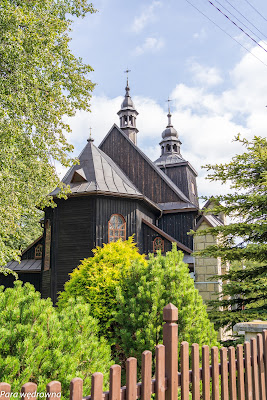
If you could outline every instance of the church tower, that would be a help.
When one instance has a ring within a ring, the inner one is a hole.
[[[135,108],[134,104],[129,94],[130,90],[128,79],[128,76],[127,78],[126,91],[124,99],[121,105],[121,108],[117,114],[119,115],[120,121],[120,129],[122,129],[125,134],[129,137],[136,146],[137,144],[137,136],[138,130],[136,127],[136,118],[138,114],[138,113]]]
[[[190,200],[194,205],[198,207],[198,200],[196,180],[197,173],[190,163],[183,158],[180,151],[181,142],[179,138],[177,130],[172,126],[170,109],[169,107],[167,118],[168,116],[168,123],[165,130],[162,133],[162,139],[160,143],[161,149],[161,156],[154,162],[176,185]]]

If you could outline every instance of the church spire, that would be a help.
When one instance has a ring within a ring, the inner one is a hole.
[[[168,123],[165,129],[162,133],[162,141],[160,142],[161,150],[161,154],[160,158],[155,161],[155,164],[159,166],[163,165],[170,164],[178,163],[184,161],[183,157],[181,156],[180,151],[181,142],[178,137],[178,131],[173,127],[171,119],[172,115],[170,109],[170,99],[168,99],[168,115],[167,113]]]
[[[136,127],[136,118],[138,114],[129,93],[130,93],[128,74],[131,71],[128,69],[124,72],[127,73],[127,78],[125,90],[125,96],[123,101],[121,105],[121,108],[117,114],[119,115],[120,121],[120,127],[133,142],[136,146],[137,142],[137,136],[138,130]]]

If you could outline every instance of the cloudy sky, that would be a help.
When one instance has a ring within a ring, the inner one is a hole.
[[[232,141],[237,132],[248,139],[255,135],[266,136],[267,128],[267,46],[267,0],[182,0],[137,0],[133,1],[111,0],[95,0],[93,3],[98,12],[83,19],[75,21],[73,26],[71,47],[76,56],[80,56],[95,69],[90,76],[91,80],[97,84],[92,96],[91,113],[78,112],[69,122],[74,132],[67,138],[75,147],[74,155],[77,156],[86,143],[90,126],[97,146],[115,122],[119,124],[117,113],[123,98],[126,78],[124,71],[127,67],[131,70],[129,77],[132,98],[139,113],[137,121],[138,132],[138,146],[154,161],[160,154],[159,140],[167,122],[167,97],[171,99],[172,120],[182,142],[181,153],[195,168],[199,173],[198,184],[200,196],[224,192],[226,188],[205,180],[206,171],[200,166],[210,163],[228,162],[235,153],[242,152],[242,147]],[[213,6],[215,5],[241,28],[239,29]],[[256,41],[252,41],[241,29],[251,36]]]

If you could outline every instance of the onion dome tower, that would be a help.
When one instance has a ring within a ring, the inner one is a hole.
[[[181,141],[179,139],[177,130],[172,126],[170,109],[169,107],[167,118],[168,116],[168,124],[166,128],[162,133],[162,139],[160,143],[161,149],[161,156],[154,162],[156,166],[160,168],[190,200],[191,203],[198,207],[198,203],[196,179],[197,173],[190,163],[183,158],[180,152]]]
[[[174,164],[185,161],[181,155],[180,152],[181,141],[179,140],[177,131],[173,126],[171,120],[170,108],[167,116],[168,118],[168,124],[165,129],[162,133],[162,141],[160,142],[161,150],[161,154],[160,158],[155,161],[155,164],[159,167],[165,167],[166,164]]]
[[[137,136],[138,130],[136,127],[136,118],[138,114],[138,113],[135,108],[134,104],[129,94],[130,90],[128,79],[127,75],[126,91],[124,99],[121,105],[121,108],[117,114],[119,115],[120,121],[120,129],[122,129],[125,134],[132,140],[135,145],[137,144]],[[129,70],[125,71],[129,73]]]

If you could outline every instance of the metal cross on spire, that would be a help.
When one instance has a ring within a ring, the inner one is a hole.
[[[127,74],[127,87],[128,85],[128,73],[132,71],[128,69],[130,68],[126,67],[128,68],[123,72]]]
[[[168,100],[165,101],[168,103],[168,112],[170,115],[170,102],[173,101],[173,100],[168,97]]]
[[[89,139],[86,141],[90,142],[88,141],[94,141],[94,139],[92,137],[92,129],[90,126],[89,130],[90,132]]]

